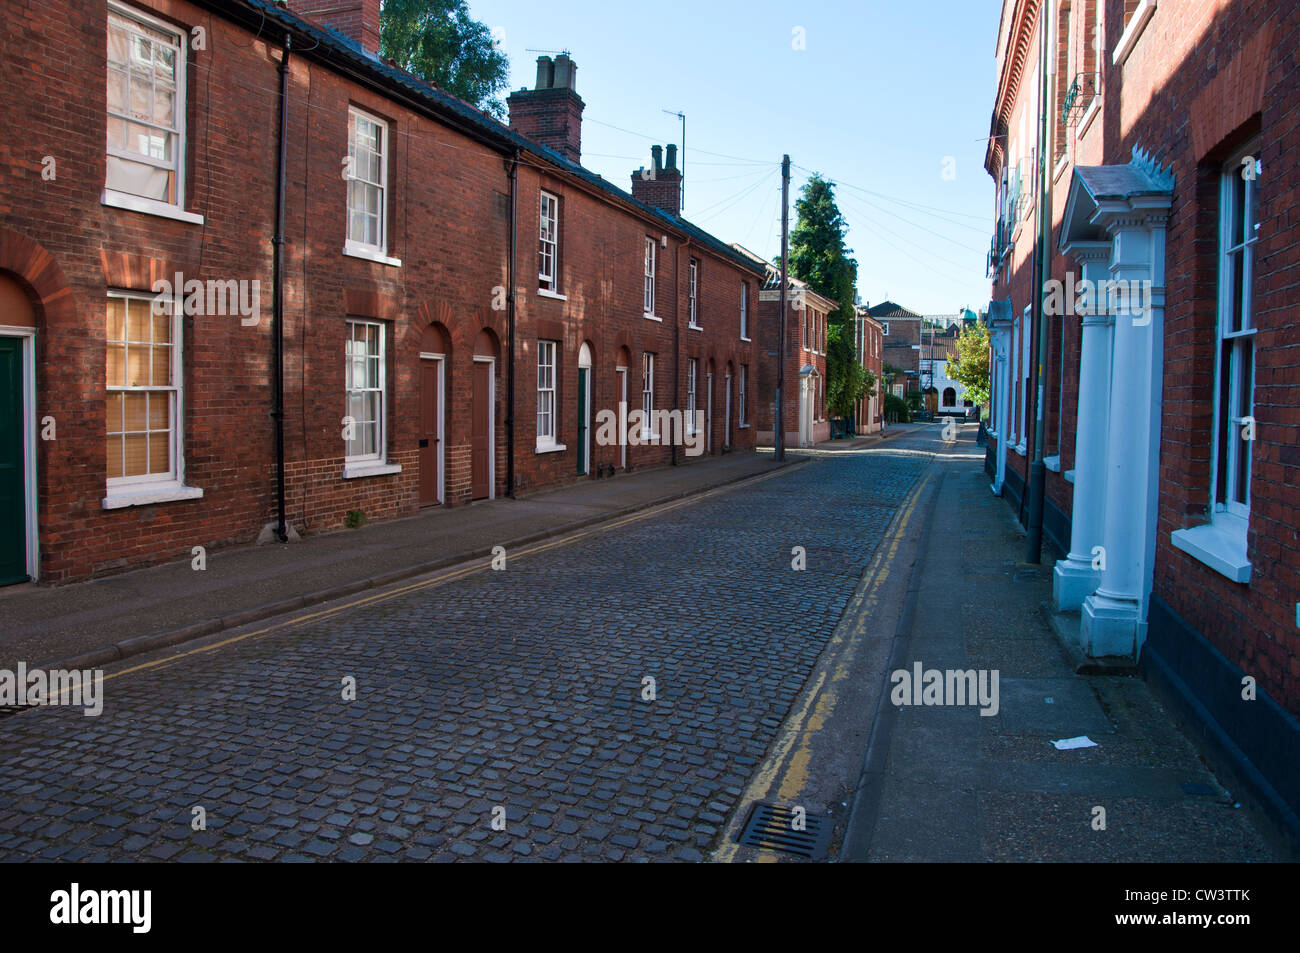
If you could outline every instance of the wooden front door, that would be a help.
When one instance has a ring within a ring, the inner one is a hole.
[[[419,505],[433,505],[441,502],[442,443],[441,438],[441,360],[422,360],[420,364],[420,419],[418,435],[418,454],[420,478],[419,493]]]
[[[473,500],[491,498],[492,411],[493,392],[493,363],[484,361],[476,361],[473,366],[471,457],[471,487]]]
[[[588,474],[588,429],[589,413],[588,409],[590,369],[580,367],[578,375],[578,412],[577,473],[583,475]]]
[[[0,585],[27,581],[27,515],[25,481],[24,434],[26,419],[24,404],[23,343],[20,338],[0,337]]]

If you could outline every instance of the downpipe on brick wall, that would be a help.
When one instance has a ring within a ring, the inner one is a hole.
[[[515,499],[515,371],[516,333],[516,279],[517,257],[517,200],[518,196],[517,177],[520,153],[517,147],[509,164],[510,194],[510,218],[507,305],[508,336],[506,437],[507,447],[507,498]]]
[[[1038,285],[1034,299],[1034,333],[1036,352],[1034,379],[1031,384],[1031,394],[1034,401],[1034,442],[1032,463],[1029,469],[1027,563],[1041,563],[1046,469],[1044,456],[1045,422],[1044,397],[1046,364],[1048,349],[1045,315],[1045,298],[1051,274],[1052,186],[1049,155],[1053,148],[1052,136],[1054,123],[1049,122],[1049,93],[1055,80],[1055,61],[1048,51],[1048,38],[1053,36],[1053,18],[1050,4],[1042,8],[1043,21],[1039,33],[1040,39],[1038,160],[1039,192],[1037,214],[1038,224],[1036,274]]]
[[[274,383],[272,417],[274,421],[277,483],[277,520],[276,535],[281,543],[288,541],[286,521],[285,486],[283,355],[283,250],[285,239],[285,202],[287,166],[287,107],[288,63],[291,46],[291,36],[286,32],[283,42],[283,51],[279,67],[279,103],[280,113],[276,187],[276,217],[273,241],[273,361]]]

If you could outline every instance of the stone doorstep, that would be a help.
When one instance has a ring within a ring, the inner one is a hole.
[[[1136,676],[1138,672],[1137,659],[1125,656],[1089,657],[1084,654],[1080,644],[1081,616],[1079,612],[1056,612],[1048,602],[1040,603],[1040,609],[1052,630],[1056,635],[1073,671],[1081,675],[1120,676]]]

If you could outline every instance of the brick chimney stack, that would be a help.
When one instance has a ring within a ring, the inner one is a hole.
[[[581,160],[581,120],[585,104],[576,91],[576,65],[567,54],[560,54],[553,59],[546,55],[538,57],[536,89],[522,89],[511,94],[507,99],[511,129],[557,152],[576,163]]]
[[[652,169],[642,168],[632,173],[632,196],[675,217],[680,215],[680,205],[682,174],[677,165],[677,146],[670,143],[667,147],[667,160],[663,156],[664,149],[658,145],[652,147]]]
[[[367,52],[378,55],[380,34],[380,0],[288,0],[287,5],[291,12],[334,30],[351,40]]]

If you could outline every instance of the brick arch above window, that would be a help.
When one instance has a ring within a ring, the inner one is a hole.
[[[351,316],[366,317],[388,321],[396,321],[400,312],[398,301],[395,297],[367,288],[353,287],[344,287],[344,313]]]
[[[172,283],[178,273],[184,274],[187,270],[178,262],[125,252],[111,252],[101,249],[101,263],[107,287],[125,290],[152,292],[156,281],[163,280]]]

